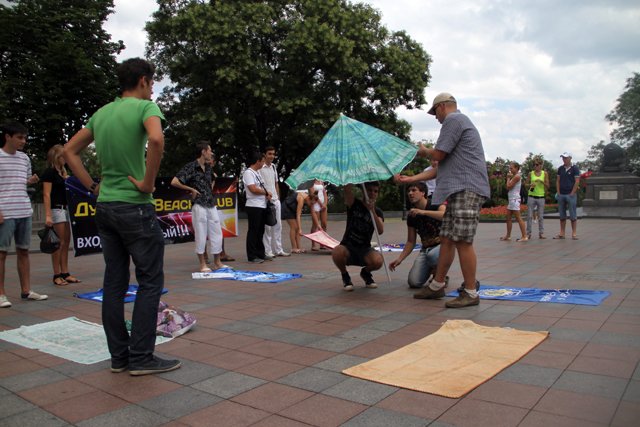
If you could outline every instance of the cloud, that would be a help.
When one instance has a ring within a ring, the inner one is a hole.
[[[381,12],[383,24],[393,31],[404,30],[414,39],[420,42],[433,59],[431,71],[432,80],[425,93],[429,103],[438,92],[451,91],[459,100],[461,110],[470,116],[482,134],[487,160],[503,157],[522,161],[529,152],[540,153],[556,164],[560,164],[558,154],[566,150],[573,151],[575,160],[585,159],[589,148],[601,140],[608,140],[609,126],[604,117],[615,105],[615,101],[622,92],[627,78],[640,70],[640,24],[640,3],[627,0],[459,0],[454,2],[442,0],[372,0],[365,2]],[[109,19],[107,30],[128,46],[119,59],[144,55],[145,32],[143,26],[157,6],[154,0],[115,0],[116,14]],[[412,124],[412,140],[436,140],[441,125],[424,110],[408,110],[401,108],[398,115]]]

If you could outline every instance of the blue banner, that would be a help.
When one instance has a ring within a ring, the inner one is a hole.
[[[81,299],[85,299],[103,303],[103,290],[101,289],[95,292],[81,293],[83,294],[74,293],[73,296]],[[124,303],[134,302],[137,294],[138,286],[135,284],[130,284],[124,298]],[[164,287],[161,294],[165,294],[169,291]]]
[[[599,305],[611,294],[609,291],[591,290],[556,289],[521,288],[483,285],[478,292],[481,299],[504,300],[557,303],[564,304],[588,305],[595,306]],[[447,296],[455,297],[459,294],[455,290],[447,293]]]

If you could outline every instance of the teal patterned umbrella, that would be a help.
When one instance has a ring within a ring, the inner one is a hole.
[[[316,148],[289,177],[285,182],[294,190],[302,183],[311,179],[318,179],[339,186],[350,183],[355,184],[378,180],[385,180],[400,172],[407,164],[413,160],[417,151],[416,146],[390,134],[341,114],[339,118],[327,133]]]

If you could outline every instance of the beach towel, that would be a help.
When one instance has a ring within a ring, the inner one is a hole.
[[[223,268],[210,272],[196,272],[192,273],[192,279],[214,279],[231,280],[247,282],[273,283],[277,283],[302,277],[302,274],[292,273],[275,273],[269,272],[249,271],[237,270],[230,268]]]
[[[378,358],[344,370],[345,374],[359,378],[399,387],[438,395],[451,398],[459,398],[490,379],[501,371],[519,360],[544,340],[549,335],[548,331],[533,332],[508,328],[480,326],[469,320],[448,320],[438,331],[420,340]]]
[[[91,364],[110,359],[110,355],[102,325],[82,320],[75,317],[70,317],[65,319],[37,324],[0,332],[0,339],[28,348],[33,349],[81,364]],[[168,342],[171,338],[156,336],[156,345]]]
[[[558,289],[518,288],[514,287],[483,285],[478,292],[481,299],[507,300],[566,304],[587,305],[596,306],[600,304],[610,295],[610,291],[592,290]],[[451,296],[455,297],[459,294],[455,290],[447,293],[447,296]]]
[[[101,289],[95,292],[81,293],[83,294],[74,293],[73,296],[82,299],[86,299],[98,302],[103,302],[103,290]],[[137,295],[138,286],[135,284],[130,284],[124,299],[124,302],[127,303],[135,301],[136,293]],[[166,294],[168,291],[166,288],[162,290],[162,294]]]

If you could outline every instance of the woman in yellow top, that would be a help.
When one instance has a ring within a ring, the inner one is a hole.
[[[539,158],[534,158],[534,170],[530,172],[526,184],[529,189],[528,195],[527,234],[531,239],[532,231],[533,213],[537,208],[538,216],[538,230],[540,239],[547,239],[544,235],[544,218],[545,196],[549,186],[549,180],[548,173],[542,169],[543,161]]]

